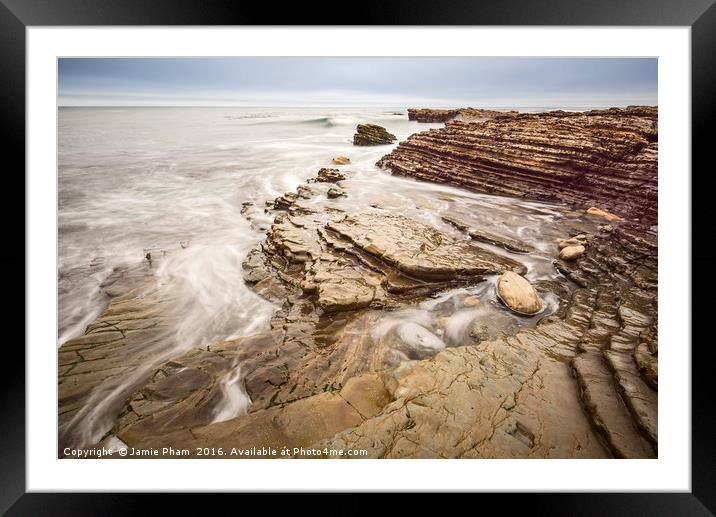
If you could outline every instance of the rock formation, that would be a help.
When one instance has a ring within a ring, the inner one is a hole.
[[[481,192],[546,201],[560,202],[584,208],[596,205],[625,218],[639,220],[647,225],[656,224],[658,208],[657,173],[658,132],[656,107],[631,107],[575,113],[558,111],[493,118],[483,122],[451,121],[442,128],[414,134],[378,162],[394,173],[424,180],[450,184]]]
[[[368,449],[370,457],[385,458],[417,457],[434,458],[478,457],[483,458],[607,457],[650,458],[657,454],[657,399],[655,379],[658,350],[656,344],[656,246],[653,234],[645,234],[635,227],[625,227],[600,237],[576,263],[557,265],[581,287],[574,291],[564,313],[542,319],[536,327],[518,332],[513,336],[445,350],[428,360],[408,362],[384,372],[382,378],[392,401],[376,416],[316,445],[340,449]],[[574,376],[578,382],[579,392],[574,391]]]
[[[499,111],[483,109],[466,108],[452,109],[438,109],[424,108],[420,109],[412,108],[408,108],[408,119],[415,121],[427,123],[440,123],[455,119],[477,121],[487,120],[494,117],[513,116],[518,114],[518,111]]]
[[[359,146],[368,146],[389,144],[394,142],[397,138],[383,127],[375,124],[359,124],[357,127],[357,131],[353,138],[353,144]]]
[[[84,335],[62,345],[59,351],[60,450],[69,444],[97,445],[118,439],[131,447],[218,447],[247,449],[246,457],[260,457],[253,447],[305,447],[366,450],[369,457],[484,458],[652,458],[658,454],[658,388],[657,257],[656,198],[656,113],[647,107],[572,114],[512,115],[478,123],[449,122],[445,128],[415,135],[380,161],[396,172],[485,191],[562,201],[579,209],[599,205],[620,216],[598,226],[604,215],[565,208],[545,252],[520,241],[520,237],[476,227],[465,214],[446,212],[430,219],[420,220],[382,208],[346,209],[350,197],[330,195],[332,189],[350,193],[350,172],[322,168],[315,178],[267,204],[273,220],[264,240],[248,254],[243,265],[245,282],[278,307],[267,330],[205,347],[182,349],[148,364],[144,358],[167,341],[167,331],[181,314],[169,310],[172,288],[155,284],[144,263],[137,273],[107,284],[115,298]],[[525,315],[513,315],[499,304],[499,319],[466,321],[466,330],[458,341],[448,341],[455,319],[443,318],[434,326],[390,316],[413,310],[417,303],[456,304],[470,319],[491,302],[471,293],[442,302],[446,290],[495,284],[504,303]],[[111,403],[106,435],[86,444],[71,425],[98,404]],[[530,255],[540,252],[563,276],[554,281],[524,280]],[[225,417],[217,411],[227,399],[227,378],[249,403]],[[117,377],[126,379],[122,396],[105,403]],[[578,246],[580,254],[557,256]],[[628,184],[639,195],[621,194]]]

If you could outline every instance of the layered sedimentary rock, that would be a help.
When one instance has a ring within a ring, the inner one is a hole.
[[[83,336],[60,347],[60,421],[65,431],[71,419],[92,417],[81,412],[91,397],[100,404],[116,378],[130,376],[126,399],[113,401],[116,419],[102,443],[117,438],[132,447],[216,447],[249,449],[247,456],[262,456],[253,447],[326,447],[333,450],[366,449],[369,457],[648,458],[658,455],[658,396],[657,252],[656,228],[634,222],[576,210],[550,211],[549,251],[539,242],[527,245],[519,232],[507,234],[454,209],[426,218],[407,217],[385,208],[350,207],[350,172],[322,168],[315,178],[269,203],[267,212],[275,216],[264,241],[246,256],[243,276],[255,291],[278,306],[267,331],[203,347],[177,351],[158,362],[154,345],[161,348],[178,314],[169,310],[171,290],[157,289],[145,278],[111,288],[117,297]],[[449,341],[452,317],[438,317],[436,325],[390,318],[421,303],[450,304],[477,311],[491,302],[486,297],[465,293],[442,301],[443,292],[483,285],[493,292],[498,274],[525,274],[533,254],[545,260],[564,275],[556,280],[532,282],[541,301],[552,303],[545,317],[512,314],[505,306],[493,319],[474,318],[458,341]],[[516,189],[526,176],[508,171],[526,157],[513,148],[534,149],[542,192],[554,188],[571,204],[603,207],[628,219],[618,200],[610,204],[606,197],[584,200],[572,194],[571,180],[544,182],[548,168],[556,178],[584,172],[587,166],[571,167],[558,158],[547,168],[545,144],[514,143],[521,133],[535,134],[542,121],[527,119],[525,128],[503,136],[504,155],[500,159],[506,189]],[[481,162],[454,142],[452,132],[433,133],[431,144],[397,151],[385,158],[405,165],[407,153],[415,170],[436,171],[441,162],[445,172],[425,178],[446,182]],[[596,160],[595,148],[606,145],[602,162],[616,168],[613,113],[630,112],[635,120],[650,118],[635,109],[581,115],[549,114],[549,126],[557,118],[575,126],[577,135],[552,144],[561,149],[589,142],[578,159]],[[568,261],[559,257],[560,251],[577,246],[584,248]],[[629,140],[640,123],[629,121],[620,138]],[[76,437],[60,432],[60,446],[74,443]],[[605,136],[588,140],[585,133],[603,131]],[[499,118],[475,126],[498,124]],[[348,195],[331,196],[332,188]],[[627,197],[625,207],[639,203]],[[627,151],[626,164],[635,162]]]
[[[396,309],[450,287],[481,282],[484,275],[526,270],[519,262],[448,235],[419,221],[380,210],[345,214],[338,208],[308,209],[299,204],[300,196],[286,194],[272,205],[277,214],[264,242],[249,254],[244,264],[245,278],[257,292],[282,307],[273,317],[270,331],[209,346],[207,350],[195,349],[172,359],[148,376],[149,381],[134,393],[121,411],[112,434],[131,446],[152,446],[171,441],[179,446],[200,446],[229,435],[236,445],[258,443],[271,444],[283,436],[284,445],[307,445],[374,416],[390,400],[377,372],[391,364],[396,344],[389,340],[375,342],[369,334],[386,309]],[[227,379],[238,372],[251,404],[246,415],[238,415],[232,422],[213,422],[224,398]],[[334,186],[314,179],[312,195],[323,196]],[[324,178],[332,171],[323,169],[318,176]],[[316,421],[328,422],[317,427]]]
[[[115,296],[100,316],[86,328],[84,335],[65,342],[58,350],[58,413],[60,450],[67,446],[76,447],[90,443],[111,426],[112,420],[102,421],[94,413],[103,414],[121,411],[123,400],[115,400],[108,396],[121,385],[139,387],[151,372],[153,364],[173,333],[170,329],[177,322],[177,315],[169,309],[171,300],[167,289],[161,289],[150,279],[149,266],[146,262],[143,267],[132,271],[119,271],[105,283],[107,292]]]
[[[395,173],[424,180],[450,184],[481,192],[546,201],[563,202],[583,208],[595,206],[629,219],[636,219],[646,224],[656,224],[658,208],[657,175],[658,129],[656,107],[630,107],[574,113],[559,111],[496,117],[483,122],[450,121],[442,128],[414,134],[378,163]]]
[[[281,304],[270,331],[192,350],[163,364],[128,401],[112,434],[133,447],[161,447],[171,442],[175,447],[309,447],[334,450],[365,449],[370,457],[562,457],[655,457],[657,447],[656,236],[635,225],[621,224],[597,234],[573,237],[586,245],[586,254],[574,261],[555,260],[555,266],[579,287],[562,295],[559,309],[533,327],[483,336],[476,327],[472,344],[446,349],[439,338],[415,324],[377,341],[370,336],[381,314],[465,279],[477,282],[482,274],[524,270],[519,264],[456,240],[424,224],[395,214],[371,212],[348,215],[332,210],[290,216],[291,208],[277,215],[264,243],[245,260],[246,277],[259,293]],[[215,423],[227,379],[238,371],[251,403],[247,413]],[[385,361],[395,340],[406,339],[400,332],[420,341],[426,352],[397,362]],[[481,303],[466,297],[465,306]]]
[[[499,111],[484,109],[467,108],[449,109],[415,108],[408,108],[408,119],[415,121],[427,123],[440,123],[455,119],[480,121],[500,116],[513,116],[518,114],[518,111]]]
[[[564,313],[542,319],[536,327],[518,332],[514,337],[501,338],[446,350],[429,360],[408,362],[383,373],[383,382],[393,401],[376,416],[329,439],[318,442],[316,446],[340,449],[368,449],[370,457],[389,458],[412,457],[444,458],[467,457],[606,457],[649,458],[657,454],[657,395],[652,378],[658,352],[656,345],[656,244],[653,235],[633,227],[594,237],[586,255],[574,263],[557,263],[560,268],[581,287],[574,291]]]
[[[359,146],[368,146],[389,144],[394,142],[397,138],[383,127],[375,124],[359,124],[357,127],[356,132],[353,138],[353,144]]]

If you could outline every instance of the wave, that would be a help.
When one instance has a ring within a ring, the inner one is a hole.
[[[297,123],[303,124],[326,127],[342,126],[346,126],[355,125],[361,122],[362,119],[351,117],[341,117],[328,116],[305,120],[299,121]]]
[[[276,114],[264,113],[254,113],[256,114],[234,115],[227,115],[224,117],[231,120],[252,119],[256,119],[275,118],[280,116]]]

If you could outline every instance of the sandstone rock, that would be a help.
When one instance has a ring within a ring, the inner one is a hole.
[[[559,257],[562,260],[574,260],[578,258],[583,255],[585,251],[585,247],[582,245],[569,245],[560,250]]]
[[[87,326],[85,334],[61,344],[58,353],[58,388],[59,452],[66,447],[81,447],[93,445],[108,431],[119,414],[126,397],[150,377],[155,363],[175,343],[175,335],[166,330],[178,321],[170,308],[173,284],[158,285],[152,276],[147,276],[127,290],[117,289],[118,294],[96,320]],[[98,405],[103,409],[95,415]]]
[[[534,250],[528,245],[524,243],[480,229],[471,226],[465,222],[453,216],[447,216],[443,215],[442,220],[467,233],[474,240],[497,246],[516,253],[527,253]]]
[[[619,221],[623,219],[616,215],[595,207],[591,207],[587,209],[586,213],[593,216],[602,217],[610,221]]]
[[[572,246],[584,246],[588,243],[585,236],[576,236],[570,238],[561,240],[558,245],[559,249],[561,250],[567,247]]]
[[[655,238],[635,227],[615,229],[614,235],[597,235],[586,253],[588,259],[571,264],[562,271],[571,278],[580,278],[583,287],[574,291],[568,309],[559,317],[543,318],[534,328],[521,330],[513,337],[498,337],[470,346],[445,349],[429,360],[407,362],[384,372],[382,381],[394,400],[373,418],[314,445],[335,448],[366,448],[371,458],[529,458],[608,457],[653,458],[656,454],[656,393],[640,376],[634,361],[625,360],[629,353],[652,355],[657,334],[649,322],[656,309],[655,280],[657,271]],[[622,258],[617,272],[600,266],[618,257]],[[580,390],[573,390],[572,375],[576,376]]]
[[[366,212],[329,222],[327,227],[340,235],[365,252],[381,259],[407,275],[424,280],[454,280],[461,277],[503,272],[509,270],[524,270],[523,266],[515,261],[461,241],[455,240],[431,227],[408,218],[393,214],[381,214]]]
[[[442,128],[414,134],[377,163],[395,173],[423,180],[455,185],[479,192],[565,203],[574,207],[581,207],[596,203],[619,216],[638,219],[646,225],[657,222],[658,204],[657,172],[658,140],[657,107],[628,107],[577,113],[559,111],[496,117],[483,122],[449,121]]]
[[[298,195],[294,192],[286,192],[286,193],[276,198],[273,202],[269,202],[268,205],[272,208],[278,210],[288,210],[292,206],[293,206],[298,198]]]
[[[529,328],[473,327],[476,345],[445,348],[439,332],[413,322],[400,323],[376,343],[370,336],[386,309],[399,308],[464,281],[474,285],[483,275],[526,271],[518,262],[451,236],[416,220],[382,211],[338,216],[326,208],[299,209],[294,195],[267,233],[266,239],[248,255],[243,267],[256,292],[280,305],[267,332],[211,345],[208,350],[192,350],[138,376],[116,404],[117,421],[108,434],[133,447],[185,447],[320,446],[368,449],[370,457],[516,457],[655,457],[658,443],[657,419],[658,352],[656,322],[657,251],[656,229],[625,222],[591,237],[580,261],[558,262],[554,265],[580,288],[559,296],[565,301],[558,311]],[[171,297],[151,293],[140,300],[132,293],[112,304],[82,337],[63,345],[59,351],[61,447],[73,442],[70,423],[99,385],[111,391],[113,378],[121,379],[145,364],[148,345],[162,336],[162,329],[171,323],[162,303]],[[251,404],[248,414],[224,422],[212,423],[222,379],[239,364]],[[386,355],[393,350],[398,358],[386,369]]]
[[[542,310],[542,302],[533,286],[523,277],[516,273],[509,271],[502,274],[499,279],[497,285],[497,294],[500,300],[509,308],[515,312],[522,314],[532,315]]]
[[[359,146],[367,146],[389,144],[393,142],[397,139],[393,134],[387,132],[387,130],[381,126],[373,124],[359,124],[357,127],[357,131],[353,139],[353,144]]]
[[[331,187],[327,192],[327,197],[333,199],[346,196],[346,195],[345,191],[339,188],[335,187]]]
[[[420,122],[433,123],[437,123],[449,121],[457,118],[467,120],[486,120],[496,117],[517,115],[520,112],[514,111],[496,111],[492,110],[468,108],[456,109],[434,109],[428,108],[422,109],[408,108],[408,119]]]
[[[347,157],[343,156],[337,156],[332,159],[332,163],[338,165],[342,165],[349,164],[351,160]]]
[[[318,305],[327,312],[331,312],[349,310],[353,310],[366,307],[372,302],[375,294],[375,287],[359,280],[342,279],[339,281],[323,281],[318,284]]]
[[[244,457],[261,457],[251,453],[253,448],[270,447],[278,449],[285,447],[306,447],[323,438],[329,437],[338,432],[358,425],[363,421],[376,415],[390,400],[390,396],[385,389],[380,378],[373,373],[352,378],[341,390],[324,392],[298,400],[286,406],[263,409],[219,423],[203,423],[199,420],[189,420],[181,418],[180,403],[176,402],[163,411],[117,427],[115,431],[121,442],[131,447],[140,448],[164,447],[170,442],[174,448],[189,448],[194,455],[197,447],[222,447],[227,451],[237,448],[249,451]],[[156,419],[161,415],[163,422],[161,426]],[[184,416],[187,407],[184,399]]]
[[[409,343],[375,343],[367,336],[384,308],[398,308],[450,287],[475,283],[482,280],[482,274],[500,273],[507,270],[525,270],[520,263],[445,234],[433,227],[409,218],[385,212],[361,212],[347,216],[336,216],[334,212],[320,209],[311,214],[278,216],[267,232],[266,240],[248,255],[244,265],[244,278],[252,283],[256,292],[283,306],[271,325],[284,331],[277,343],[264,346],[262,353],[242,363],[247,390],[253,403],[250,412],[283,404],[289,404],[331,386],[339,386],[352,377],[384,366],[393,346],[422,358],[437,353],[436,347],[420,346],[416,353]],[[422,335],[424,344],[442,342],[436,336]],[[391,338],[400,341],[398,333],[391,333]]]
[[[305,199],[309,199],[315,195],[315,192],[309,186],[305,185],[299,185],[299,187],[297,187],[296,194],[299,197]]]
[[[346,179],[346,176],[337,169],[321,168],[318,172],[316,177],[308,181],[311,182],[322,182],[335,183]]]

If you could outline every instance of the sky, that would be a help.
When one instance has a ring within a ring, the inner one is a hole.
[[[389,57],[355,58],[309,57],[237,57],[233,58],[59,58],[58,63],[58,106],[184,106],[357,107],[370,106],[403,107],[603,107],[636,104],[657,105],[657,58],[583,58]]]

